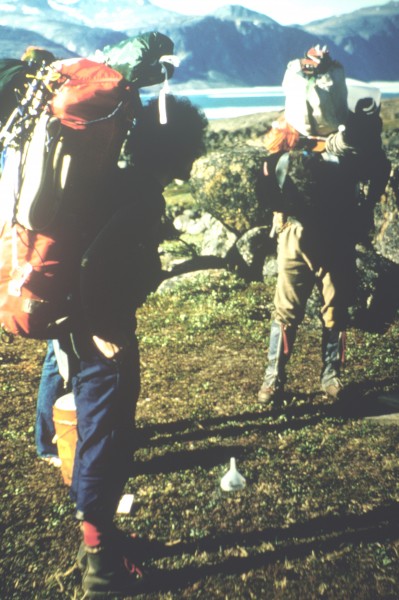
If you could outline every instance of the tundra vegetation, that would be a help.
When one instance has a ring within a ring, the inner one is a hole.
[[[145,561],[146,576],[136,596],[143,599],[201,598],[348,599],[366,600],[399,598],[399,467],[398,460],[399,426],[373,417],[396,410],[382,403],[381,397],[399,390],[398,355],[399,323],[397,311],[389,310],[379,331],[354,325],[349,329],[344,380],[347,385],[342,401],[333,403],[319,392],[320,354],[320,328],[311,310],[304,320],[288,370],[287,394],[281,407],[271,408],[258,403],[257,394],[266,360],[268,327],[274,288],[274,273],[251,278],[238,262],[219,255],[212,269],[201,269],[165,283],[138,311],[138,333],[141,345],[142,387],[137,416],[138,447],[126,491],[135,495],[132,515],[117,516],[119,527],[147,537],[154,543],[150,558]],[[0,359],[1,527],[0,598],[49,600],[81,598],[79,571],[72,566],[80,541],[72,504],[58,470],[36,459],[34,441],[35,402],[46,345],[41,341],[16,339],[12,344],[1,343]],[[212,124],[209,140],[211,150],[249,140],[255,144],[266,123],[252,117],[245,120]],[[178,242],[176,232],[163,246],[164,268],[178,268],[186,260],[197,260],[195,235]],[[168,213],[174,219],[188,210],[198,219],[201,212],[187,185],[168,188]],[[220,481],[234,455],[247,487],[234,493],[221,491]],[[397,164],[399,106],[390,104],[384,141]],[[391,280],[392,295],[398,285]],[[390,182],[394,193],[398,183]]]

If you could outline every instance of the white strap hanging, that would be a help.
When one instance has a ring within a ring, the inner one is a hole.
[[[163,125],[167,123],[166,97],[169,92],[170,94],[170,89],[167,70],[164,63],[170,64],[177,68],[180,64],[180,59],[175,55],[164,55],[160,57],[159,62],[162,64],[165,75],[163,86],[160,91],[159,98],[159,109],[160,123]]]
[[[167,122],[166,97],[170,90],[169,85],[167,79],[165,79],[164,84],[160,91],[159,96],[159,112],[160,124],[165,125]]]
[[[54,353],[56,360],[58,368],[59,373],[64,381],[65,388],[70,380],[70,368],[68,355],[61,347],[59,340],[55,339],[52,341]]]

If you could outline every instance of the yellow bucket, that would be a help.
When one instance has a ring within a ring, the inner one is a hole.
[[[66,485],[71,485],[74,461],[77,439],[77,423],[76,408],[73,393],[68,393],[58,399],[53,406],[53,418],[55,429],[55,434],[53,442],[57,444],[58,453],[61,460],[61,474]]]

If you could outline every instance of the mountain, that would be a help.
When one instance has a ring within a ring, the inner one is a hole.
[[[4,2],[0,4],[0,48],[2,56],[19,57],[27,45],[38,45],[43,46],[54,52],[58,58],[79,55],[88,55],[108,44],[114,44],[126,38],[126,34],[114,30],[110,28],[90,27],[80,18],[70,13],[71,0],[66,7],[66,12],[54,7],[62,4],[51,0],[17,0],[13,2]],[[14,27],[17,22],[19,27]]]
[[[283,26],[265,16],[232,5],[205,17],[197,17],[184,20],[177,27],[166,24],[162,30],[174,40],[176,48],[183,55],[184,59],[176,73],[175,81],[206,82],[207,85],[242,86],[271,85],[280,85],[287,62],[298,54],[302,56],[305,49],[313,45],[314,37],[303,30]]]
[[[321,39],[330,39],[345,52],[348,57],[346,61],[356,73],[361,73],[364,80],[376,79],[381,80],[399,80],[399,1],[391,1],[385,5],[365,8],[341,16],[314,22],[302,27],[305,31]]]
[[[66,57],[73,56],[76,54],[70,52],[63,46],[40,34],[27,29],[5,27],[0,25],[0,57],[20,57],[27,46],[34,45],[44,47],[51,51],[56,57]]]
[[[148,0],[44,0],[4,0],[0,5],[0,50],[2,56],[19,57],[27,44],[44,45],[61,58],[73,55],[89,55],[109,44],[115,44],[129,36],[155,29],[170,36],[175,43],[175,51],[184,59],[174,78],[176,83],[203,86],[238,86],[277,85],[281,83],[287,62],[299,56],[316,43],[327,44],[332,56],[343,63],[348,77],[365,80],[384,80],[399,81],[399,1],[394,1],[382,6],[365,8],[338,17],[312,22],[304,26],[283,26],[267,16],[236,5],[223,7],[208,15],[200,17],[189,17],[159,8]]]
[[[89,26],[93,23],[93,18],[95,19],[95,26],[123,31],[130,28],[140,28],[151,29],[166,21],[170,21],[175,19],[179,20],[182,15],[161,8],[154,5],[148,0],[50,0],[47,2],[43,2],[56,11],[63,17],[74,18]]]
[[[212,13],[214,17],[224,20],[251,21],[255,24],[264,23],[274,24],[276,22],[266,15],[264,14],[253,11],[241,6],[237,5],[227,5],[217,9]]]
[[[152,28],[157,27],[162,23],[180,19],[182,15],[155,6],[148,0],[91,0],[7,0],[0,3],[0,24],[13,27],[18,19],[18,25],[22,27],[28,22],[34,31],[41,26],[41,21],[53,20],[65,24],[75,23],[89,28],[93,27],[119,31],[125,31],[131,28]]]

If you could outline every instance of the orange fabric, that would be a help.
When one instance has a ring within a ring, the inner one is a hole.
[[[315,145],[312,147],[312,151],[315,152],[324,152],[326,144],[326,142],[327,141],[318,139],[314,141]]]
[[[298,142],[300,135],[298,131],[288,124],[284,117],[280,117],[273,125],[269,132],[264,137],[264,144],[266,148],[270,153],[274,153],[282,151],[288,151],[294,148]]]
[[[300,138],[300,133],[287,122],[284,117],[280,117],[272,126],[272,127],[264,137],[263,141],[266,148],[270,153],[285,152],[292,150],[296,147]],[[313,144],[311,148],[313,152],[323,152],[325,149],[326,140],[321,138],[309,136],[308,139]]]

